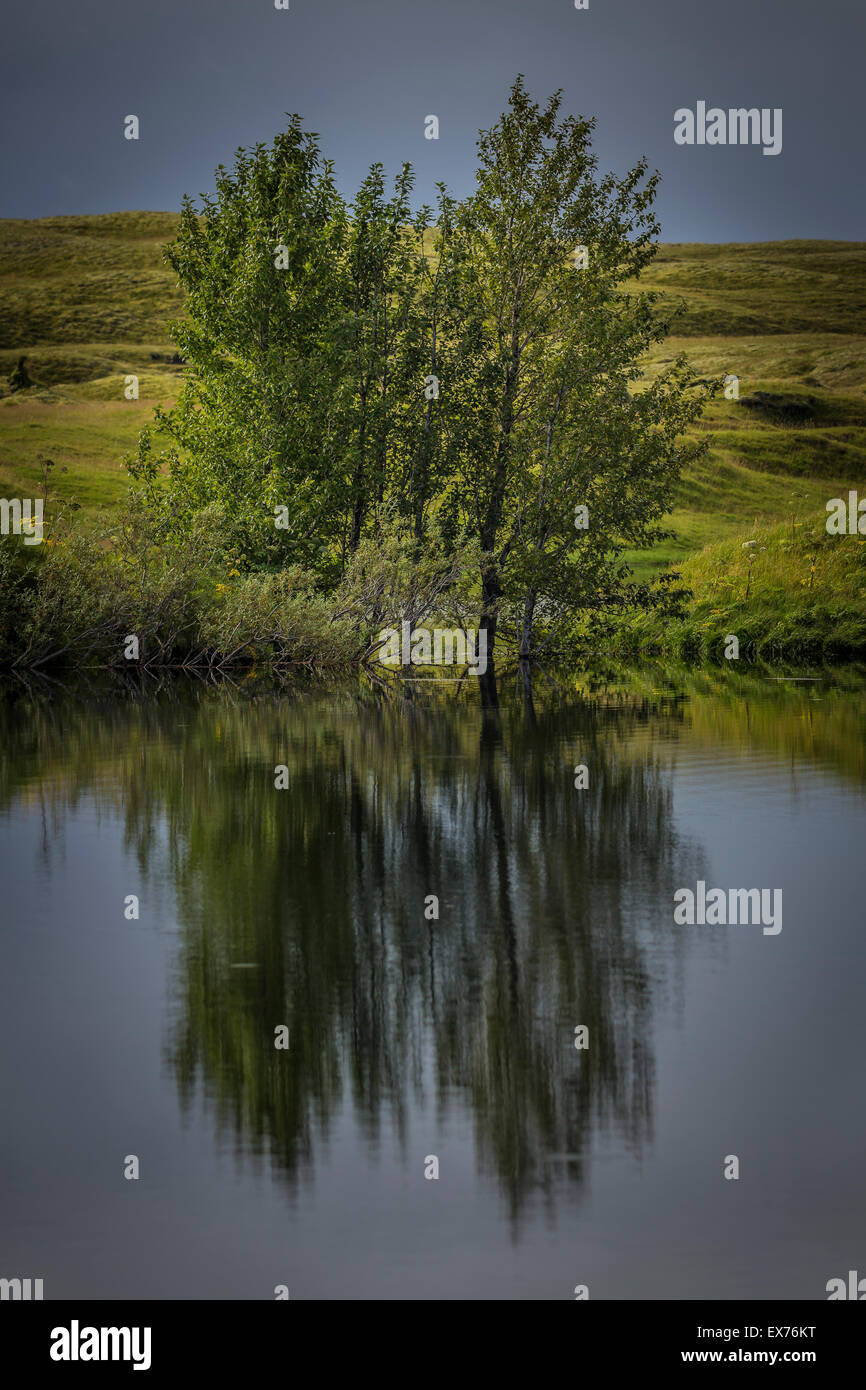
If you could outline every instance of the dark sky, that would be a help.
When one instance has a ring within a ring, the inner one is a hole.
[[[406,158],[417,168],[419,200],[432,201],[434,182],[443,178],[458,195],[471,189],[477,129],[492,124],[506,104],[508,86],[520,70],[538,101],[562,86],[568,111],[598,117],[595,143],[602,168],[622,172],[644,153],[664,177],[658,207],[666,242],[807,238],[864,239],[863,77],[866,15],[864,0],[591,0],[588,11],[576,11],[573,0],[290,0],[289,11],[277,11],[272,0],[19,0],[4,16],[0,68],[1,216],[27,217],[133,209],[177,209],[183,194],[210,189],[215,165],[231,162],[236,147],[270,139],[294,110],[320,135],[345,194],[351,194],[371,161],[381,160],[390,173]],[[675,146],[673,111],[701,100],[709,106],[783,108],[783,150],[773,158],[756,147]],[[123,138],[123,118],[132,112],[141,119],[138,143]],[[424,139],[424,117],[439,116],[440,140]]]

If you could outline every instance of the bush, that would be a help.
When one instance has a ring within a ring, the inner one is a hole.
[[[0,663],[26,668],[60,665],[127,665],[128,637],[138,638],[138,664],[145,666],[223,666],[265,660],[272,664],[296,663],[323,667],[349,663],[359,643],[348,623],[335,618],[333,603],[316,591],[312,578],[298,569],[243,577],[234,563],[221,513],[214,508],[196,514],[186,535],[168,534],[166,522],[147,513],[133,499],[117,526],[84,532],[74,518],[59,516],[52,522],[51,533],[39,547],[24,547],[19,536],[3,537],[0,547]]]

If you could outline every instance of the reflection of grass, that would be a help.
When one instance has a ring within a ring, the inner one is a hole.
[[[786,763],[818,764],[849,780],[866,785],[866,742],[862,735],[866,710],[866,668],[857,666],[806,668],[763,667],[744,661],[697,667],[667,659],[663,664],[648,662],[636,667],[614,666],[602,673],[568,676],[558,683],[603,707],[606,703],[622,711],[631,699],[636,714],[639,707],[650,713],[675,706],[679,711],[685,736],[722,752],[734,748],[747,752],[758,750],[771,753]],[[644,733],[648,747],[656,747],[659,733],[650,720]]]
[[[736,682],[722,681],[729,688],[691,696],[686,717],[692,736],[709,747],[735,747],[743,751],[768,750],[786,761],[795,760],[805,766],[817,764],[859,784],[866,782],[866,747],[862,735],[865,707],[862,689],[857,699],[830,683],[786,684],[784,680],[774,681],[766,675],[760,679],[760,691],[739,688]]]
[[[16,724],[13,702],[0,703],[0,727],[5,755],[0,764],[0,809],[17,796],[61,802],[92,783],[121,810],[123,790],[141,767],[140,743],[157,735],[176,755],[170,733],[179,705],[188,710],[194,766],[271,767],[274,747],[298,775],[308,757],[336,778],[344,778],[346,760],[365,762],[366,711],[390,730],[385,739],[397,746],[406,736],[407,704],[400,695],[384,699],[381,687],[372,692],[367,677],[309,682],[251,674],[242,681],[203,687],[184,678],[142,679],[140,687],[102,673],[94,680],[72,680],[61,703],[37,680],[32,689],[45,697],[28,703],[28,724]],[[866,666],[804,667],[726,662],[699,667],[667,660],[557,674],[554,682],[539,677],[534,684],[534,725],[503,688],[501,718],[518,748],[526,739],[555,768],[558,744],[544,733],[547,718],[568,729],[599,721],[604,740],[621,758],[643,740],[657,752],[660,741],[681,737],[684,730],[720,747],[763,748],[787,762],[793,755],[866,783],[866,741],[862,736],[866,699]],[[413,691],[411,724],[423,765],[436,770],[451,760],[472,765],[478,754],[479,715],[476,682],[467,682],[457,698],[430,683]],[[380,772],[395,799],[407,797],[414,773],[401,757],[391,755]],[[201,803],[202,828],[209,822],[209,796]],[[31,758],[34,743],[45,751],[37,767]],[[278,824],[283,816],[278,796],[272,806]],[[798,683],[805,676],[817,677],[814,683]],[[151,767],[150,782],[160,780]]]

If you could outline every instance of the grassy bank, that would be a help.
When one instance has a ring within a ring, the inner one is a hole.
[[[840,661],[866,654],[866,537],[827,535],[825,511],[804,522],[793,521],[771,527],[754,526],[747,536],[716,542],[687,558],[680,567],[682,581],[691,592],[687,616],[678,621],[660,621],[651,613],[629,617],[617,635],[615,646],[624,655],[672,654],[689,659],[723,659],[727,635],[737,636],[741,654],[764,660]]]

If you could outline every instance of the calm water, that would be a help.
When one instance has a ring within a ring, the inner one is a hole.
[[[362,688],[277,697],[184,688],[143,697],[14,693],[0,706],[2,834],[0,1276],[43,1277],[46,1298],[271,1298],[282,1283],[293,1298],[570,1299],[583,1283],[593,1298],[824,1298],[827,1279],[866,1268],[864,1053],[866,699],[853,676],[795,685],[726,673],[678,685],[644,673],[615,688],[552,696],[532,709],[507,697],[498,718],[446,699],[386,700]],[[701,879],[710,887],[783,889],[783,927],[675,925],[673,893]],[[739,1181],[724,1179],[726,1156],[739,1157]],[[126,1156],[139,1157],[140,1179],[124,1179]],[[588,766],[589,788],[574,788],[576,764]],[[574,1048],[576,1026],[588,1027],[588,1050]],[[139,898],[139,920],[126,920],[125,899]],[[288,788],[275,790],[275,766],[287,767]],[[288,1027],[289,1049],[274,1048],[278,1026]],[[429,896],[438,897],[439,920],[424,918]]]

